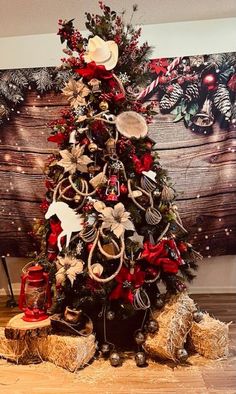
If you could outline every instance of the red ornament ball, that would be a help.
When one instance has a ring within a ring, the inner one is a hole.
[[[93,243],[89,243],[88,242],[87,247],[88,252],[90,252],[93,246]]]
[[[120,187],[120,193],[123,194],[127,194],[128,190],[127,186],[125,184],[121,184]]]
[[[167,83],[168,80],[166,76],[160,76],[159,78],[159,82],[160,84],[164,84]]]
[[[178,243],[178,248],[180,252],[180,253],[184,253],[187,252],[188,248],[187,244],[185,242],[181,241]]]
[[[153,145],[152,142],[148,141],[147,140],[146,145],[147,149],[150,149],[151,150]]]
[[[215,88],[216,80],[216,76],[214,74],[210,73],[208,74],[206,74],[203,78],[202,83],[204,86],[208,88],[208,90],[211,90]]]

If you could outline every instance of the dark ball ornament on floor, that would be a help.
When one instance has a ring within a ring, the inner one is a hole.
[[[139,367],[143,367],[147,365],[147,363],[146,356],[144,352],[138,352],[137,354],[136,352],[135,359],[136,365]]]
[[[150,333],[154,333],[159,329],[158,322],[155,320],[149,320],[147,323],[146,328],[147,326],[147,331]]]
[[[110,355],[109,359],[110,361],[111,366],[112,366],[116,367],[121,366],[122,362],[121,357],[119,354],[120,353],[115,352],[112,352]]]
[[[183,348],[184,349],[180,349],[178,350],[176,355],[178,360],[180,363],[184,363],[186,362],[188,358],[188,354],[186,350]]]
[[[111,344],[105,343],[101,345],[100,349],[103,356],[104,357],[108,357],[110,353],[111,350],[110,345]]]
[[[200,323],[203,319],[204,315],[204,313],[200,311],[195,311],[193,314],[193,318],[196,323]]]

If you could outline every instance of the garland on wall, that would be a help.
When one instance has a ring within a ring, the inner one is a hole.
[[[141,73],[136,63],[134,70],[128,70],[125,58],[119,60],[120,73],[119,78],[126,84],[135,77],[137,84],[134,88],[137,100],[143,101],[156,94],[158,99],[160,112],[164,114],[170,113],[174,115],[173,122],[184,121],[185,126],[193,131],[205,134],[211,133],[213,124],[217,121],[222,129],[227,130],[231,127],[236,127],[236,53],[222,53],[224,54],[202,55],[171,59],[151,59],[147,69]],[[73,57],[63,59],[63,66],[59,68],[37,68],[0,71],[0,125],[6,120],[10,120],[10,114],[15,112],[24,100],[27,90],[34,88],[41,94],[51,90],[58,92],[73,75],[73,71],[70,67],[75,61]],[[67,37],[78,34],[74,29],[72,19],[62,30],[61,42],[63,43]],[[64,50],[66,54],[72,55],[74,37],[69,43],[68,48]],[[150,47],[144,46],[140,58],[151,54]],[[137,88],[143,85],[144,81],[152,82],[145,89]],[[84,37],[80,43],[86,44]],[[95,25],[92,30],[97,31]],[[137,37],[141,32],[137,31]]]
[[[0,71],[0,125],[5,121],[10,119],[10,115],[20,108],[20,104],[24,101],[27,90],[36,89],[41,94],[51,90],[56,91],[56,92],[61,90],[68,79],[73,76],[72,70],[59,69],[51,67],[49,68],[35,68],[11,70]]]
[[[227,130],[232,126],[236,126],[236,53],[225,53],[221,54],[217,54],[201,56],[180,57],[173,60],[164,58],[151,60],[149,67],[154,79],[149,86],[144,89],[137,98],[144,100],[156,93],[159,104],[160,111],[164,114],[170,113],[175,115],[174,122],[184,121],[185,126],[196,132],[208,134],[212,131],[212,127],[215,122],[219,123],[221,128]]]

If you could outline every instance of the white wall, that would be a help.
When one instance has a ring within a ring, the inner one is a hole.
[[[196,294],[207,293],[236,293],[236,285],[235,281],[236,275],[236,256],[220,256],[216,257],[203,259],[200,263],[196,278],[191,285],[188,285],[190,293]],[[29,259],[7,258],[10,276],[15,294],[19,294],[20,290],[20,280],[21,270],[25,264],[29,261]],[[1,263],[0,264],[0,295],[8,294],[8,290],[6,278]]]
[[[142,41],[147,40],[154,48],[153,57],[170,57],[199,54],[236,51],[236,18],[213,20],[162,24],[156,25],[144,25],[143,30]],[[0,50],[1,56],[0,65],[0,69],[32,67],[53,66],[60,64],[60,58],[63,56],[59,38],[56,34],[45,34],[19,37],[0,38]],[[232,293],[236,292],[236,256],[221,256],[209,259],[204,259],[199,268],[198,275],[194,282],[190,287],[191,293],[215,293],[219,292],[228,293]],[[8,258],[9,268],[14,290],[19,293],[20,272],[22,267],[25,263],[24,259]],[[5,294],[7,290],[7,283],[0,263],[0,294]]]
[[[198,21],[169,23],[154,25],[143,25],[142,41],[147,40],[153,48],[153,57],[173,57],[177,56],[201,54],[236,51],[236,18],[228,18],[226,19],[206,20]],[[60,58],[63,57],[62,48],[59,38],[56,34],[43,34],[37,35],[0,38],[0,51],[1,55],[0,64],[0,69],[37,67],[48,66],[55,66],[60,64]]]

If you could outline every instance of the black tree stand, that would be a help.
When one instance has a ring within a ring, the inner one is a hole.
[[[1,258],[3,267],[7,278],[10,294],[10,298],[7,300],[6,305],[8,307],[15,308],[18,304],[15,299],[13,291],[10,277],[9,273],[5,256],[2,256]]]

